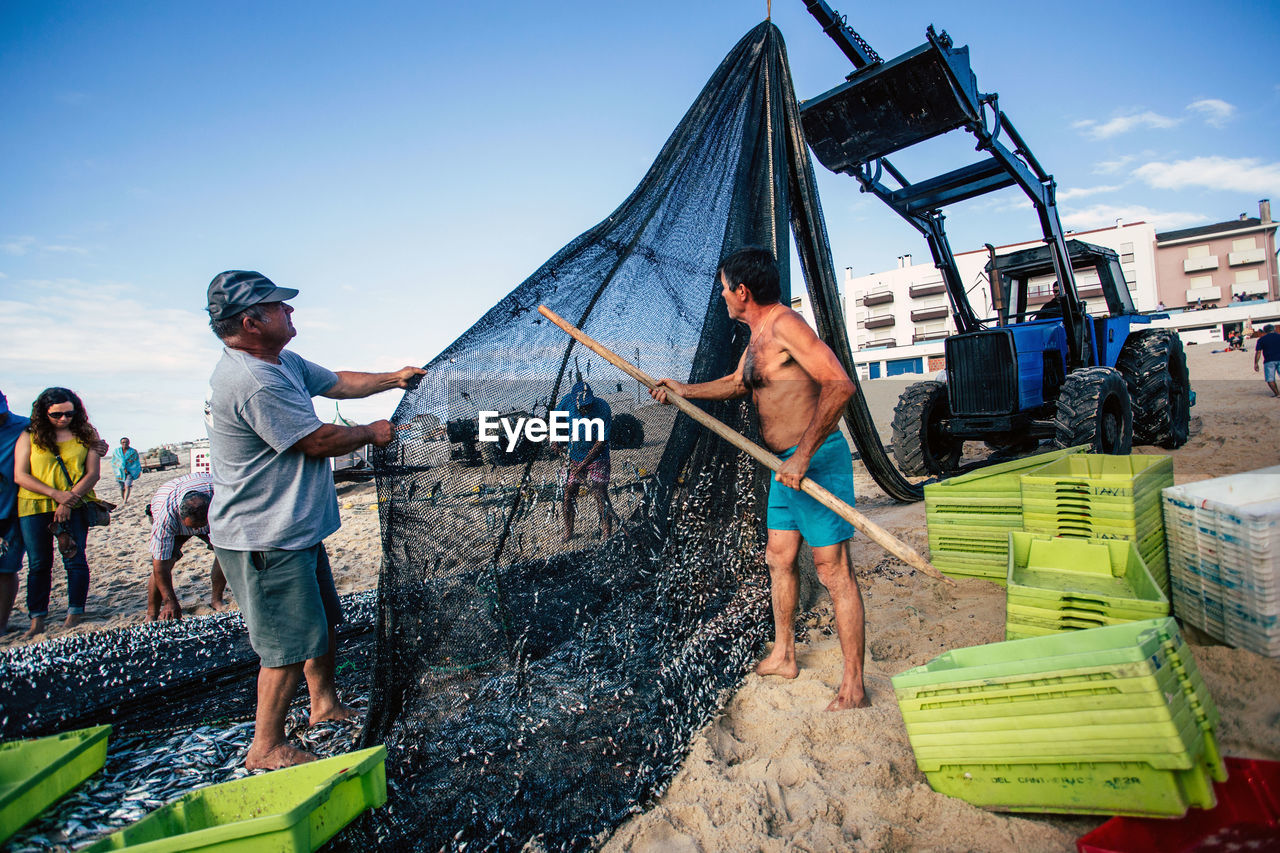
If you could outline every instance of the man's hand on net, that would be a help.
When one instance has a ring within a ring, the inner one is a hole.
[[[396,387],[407,390],[412,390],[416,388],[426,374],[426,370],[417,367],[407,366],[394,373],[395,379]]]
[[[395,430],[390,421],[384,419],[368,424],[373,433],[373,438],[371,443],[378,447],[386,447],[393,439]]]

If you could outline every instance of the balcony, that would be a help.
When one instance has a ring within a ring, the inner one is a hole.
[[[1217,286],[1194,288],[1186,290],[1186,299],[1189,306],[1200,301],[1211,301],[1221,299],[1221,288]]]
[[[894,292],[886,290],[868,294],[861,300],[862,304],[869,307],[884,304],[892,303],[894,299]]]
[[[1256,280],[1249,282],[1237,282],[1232,285],[1231,290],[1233,296],[1243,294],[1249,296],[1258,296],[1265,297],[1268,293],[1268,289],[1267,282],[1262,280]]]
[[[1217,269],[1219,265],[1218,258],[1215,254],[1214,256],[1191,258],[1184,260],[1184,272],[1189,273],[1201,271]]]
[[[892,348],[897,346],[896,340],[891,338],[882,338],[869,341],[862,345],[861,349],[886,348]]]
[[[928,282],[917,285],[912,285],[909,289],[909,297],[914,298],[942,294],[946,292],[944,282],[938,281],[936,282]]]
[[[892,327],[895,322],[895,318],[893,314],[883,314],[870,317],[862,323],[865,329],[874,329]]]
[[[926,333],[917,333],[913,334],[912,339],[913,343],[918,343],[936,340],[940,340],[948,337],[950,333],[946,330]]]
[[[1237,266],[1263,262],[1265,259],[1265,250],[1261,248],[1229,253],[1228,258],[1229,266]]]
[[[943,305],[914,310],[910,313],[910,317],[913,322],[919,322],[931,320],[942,319],[948,317],[950,312],[947,306]]]

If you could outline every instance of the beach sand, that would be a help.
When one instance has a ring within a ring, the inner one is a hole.
[[[798,651],[801,676],[792,681],[749,675],[721,714],[695,738],[682,769],[661,796],[618,830],[604,848],[609,851],[822,850],[979,850],[1020,852],[1074,850],[1074,840],[1104,818],[993,814],[931,791],[916,767],[889,679],[950,649],[1003,640],[1004,589],[980,580],[962,579],[950,590],[893,559],[861,536],[851,548],[867,609],[866,681],[873,707],[833,714],[822,711],[839,683],[841,660],[826,594],[802,619],[809,631]],[[1218,353],[1193,345],[1188,351],[1196,400],[1191,441],[1172,454],[1178,484],[1279,464],[1280,403],[1252,370],[1252,353]],[[1225,754],[1280,760],[1280,662],[1215,643],[1194,631],[1187,631],[1195,658],[1223,715],[1218,739]],[[88,549],[92,579],[87,620],[75,632],[112,628],[144,621],[146,581],[150,571],[144,503],[158,486],[182,471],[146,474],[110,526],[92,531]],[[376,495],[370,483],[338,486],[343,528],[326,542],[340,593],[374,588],[381,557]],[[923,553],[927,550],[924,504],[901,505],[888,500],[855,462],[861,512]],[[208,613],[210,552],[195,541],[175,569],[174,580],[186,613]],[[60,636],[67,589],[59,566],[55,570],[49,636]],[[25,579],[11,624],[25,627]],[[98,494],[118,501],[109,473]],[[0,637],[0,648],[23,642],[18,631]],[[875,412],[878,420],[892,417],[888,410]],[[1135,453],[1164,452],[1144,446]]]

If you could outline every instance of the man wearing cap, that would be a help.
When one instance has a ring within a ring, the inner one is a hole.
[[[585,485],[595,499],[604,537],[611,537],[613,511],[608,493],[611,474],[610,454],[611,410],[606,402],[596,397],[587,383],[580,378],[558,404],[557,411],[568,413],[570,434],[563,503],[566,543],[573,538],[576,502],[580,486]],[[559,445],[553,445],[559,453]]]
[[[0,635],[6,631],[18,587],[18,575],[25,550],[17,513],[17,486],[14,481],[14,449],[19,436],[29,427],[30,419],[10,413],[5,395],[0,391]]]
[[[323,540],[341,526],[329,459],[368,444],[385,447],[393,438],[393,427],[386,419],[362,426],[327,425],[317,417],[311,400],[315,395],[336,399],[362,398],[384,390],[411,388],[426,371],[410,366],[391,373],[332,372],[284,348],[296,334],[287,301],[298,295],[297,289],[279,287],[257,271],[222,272],[211,281],[207,294],[211,328],[226,347],[211,377],[208,428],[214,491],[208,514],[211,540],[218,560],[240,606],[254,651],[260,655],[255,734],[244,764],[248,769],[272,769],[314,760],[314,756],[285,742],[284,718],[300,678],[305,675],[310,696],[310,723],[349,718],[354,712],[338,701],[334,680],[336,637],[334,630],[342,616]]]

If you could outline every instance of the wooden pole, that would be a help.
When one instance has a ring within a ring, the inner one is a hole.
[[[950,585],[955,585],[913,549],[870,520],[826,489],[808,478],[803,478],[799,488],[847,521],[895,557],[929,575]],[[775,472],[782,466],[782,461],[775,455],[751,441],[670,389],[664,386],[667,396],[678,409]],[[656,381],[652,377],[593,339],[545,306],[539,306],[538,311],[571,336],[650,389],[656,388]]]

